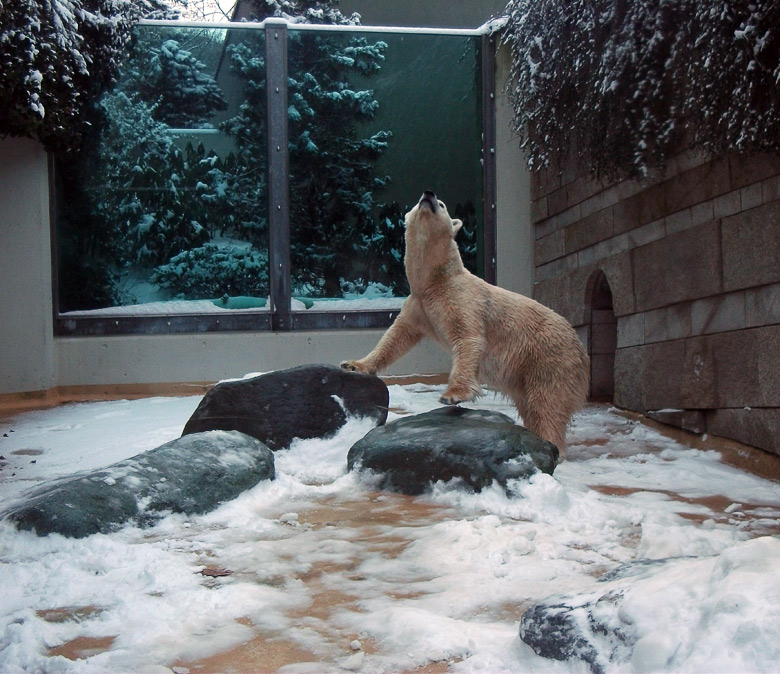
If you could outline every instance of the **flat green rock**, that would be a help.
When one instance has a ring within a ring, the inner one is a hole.
[[[553,444],[540,438],[505,415],[496,412],[451,406],[437,409],[423,414],[402,418],[374,429],[351,447],[348,456],[348,469],[367,469],[382,475],[381,488],[409,494],[421,494],[437,481],[460,480],[468,490],[479,491],[496,481],[506,489],[510,480],[526,479],[538,472],[553,473],[558,459],[558,450]]]

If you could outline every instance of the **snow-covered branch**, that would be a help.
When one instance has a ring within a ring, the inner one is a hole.
[[[514,129],[528,153],[530,167],[538,169],[568,160],[579,160],[599,175],[641,177],[664,166],[667,158],[684,144],[715,154],[727,152],[780,151],[780,0],[733,0],[705,3],[690,0],[510,0],[506,10],[509,18],[504,39],[513,49],[511,78],[507,89],[514,106]]]
[[[89,110],[99,94],[115,75],[120,59],[129,43],[131,27],[139,17],[170,18],[175,15],[164,0],[28,0],[24,2],[0,2],[0,136],[9,135],[37,138],[50,148],[71,147],[77,144],[89,122]]]

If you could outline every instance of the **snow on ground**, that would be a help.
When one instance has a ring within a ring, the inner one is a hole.
[[[295,442],[290,449],[276,453],[277,480],[260,484],[206,516],[169,516],[152,529],[128,529],[75,541],[54,535],[42,538],[0,522],[0,672],[40,672],[362,671],[399,672],[431,666],[453,672],[588,671],[583,662],[558,662],[539,657],[517,637],[518,620],[530,603],[558,594],[586,596],[605,589],[599,578],[628,561],[679,558],[655,572],[620,581],[624,600],[618,616],[639,637],[628,660],[615,666],[615,671],[780,671],[780,495],[778,484],[727,465],[715,450],[690,448],[630,416],[602,406],[589,406],[572,424],[568,459],[555,472],[515,486],[513,498],[497,487],[472,495],[442,484],[422,498],[373,491],[370,479],[346,473],[346,452],[370,427],[354,418],[332,439]],[[22,498],[24,491],[44,480],[113,463],[176,438],[200,399],[189,397],[71,404],[0,421],[0,512]],[[419,384],[391,387],[391,418],[436,408],[443,387]],[[515,415],[501,399],[487,396],[477,405]]]
[[[124,306],[109,307],[101,309],[72,311],[60,314],[66,318],[85,318],[89,317],[150,315],[167,316],[171,315],[210,314],[247,311],[255,312],[270,311],[267,298],[240,297],[232,299],[251,303],[248,307],[236,309],[225,308],[219,300],[176,300],[156,301]],[[380,296],[368,298],[364,296],[359,299],[352,299],[348,297],[331,299],[313,298],[306,298],[306,302],[296,298],[291,298],[291,310],[296,311],[330,311],[334,312],[353,311],[399,311],[405,299],[389,296],[384,297]],[[264,306],[259,306],[259,302],[265,302]]]
[[[138,298],[138,304],[108,307],[98,309],[63,312],[62,316],[68,318],[79,318],[113,316],[157,315],[161,316],[176,315],[205,314],[248,311],[254,312],[270,311],[270,298],[244,297],[233,298],[236,305],[226,307],[220,299],[185,300],[167,299],[156,300],[155,298],[165,294],[155,286],[145,281],[134,281],[129,292]],[[379,284],[371,283],[364,291],[351,290],[339,298],[291,298],[291,310],[296,311],[329,311],[333,312],[354,311],[398,311],[403,305],[406,297],[394,297],[389,289]]]

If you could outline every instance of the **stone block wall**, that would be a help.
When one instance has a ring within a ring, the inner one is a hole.
[[[603,183],[573,171],[536,173],[532,185],[532,216],[535,232],[536,299],[560,312],[575,326],[594,358],[594,398],[603,387],[605,355],[609,358],[609,338],[601,338],[602,324],[611,318],[596,290],[607,279],[617,331],[614,353],[614,391],[615,404],[697,432],[710,432],[780,454],[780,155],[707,159],[688,151],[674,158],[665,174],[655,180]]]

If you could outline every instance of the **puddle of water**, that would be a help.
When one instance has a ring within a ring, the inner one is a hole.
[[[721,495],[713,495],[702,497],[687,497],[672,491],[642,487],[633,488],[608,485],[594,485],[589,488],[606,495],[621,497],[643,492],[664,495],[671,501],[702,507],[706,512],[693,513],[683,510],[679,513],[680,517],[700,524],[710,521],[720,524],[736,524],[753,536],[780,535],[780,511],[773,508],[768,508],[765,504],[735,503],[730,499]]]
[[[117,636],[107,636],[105,637],[78,637],[64,644],[49,649],[47,654],[51,657],[60,656],[72,661],[84,659],[110,650]]]
[[[96,606],[85,606],[83,607],[62,607],[50,609],[43,609],[36,611],[37,616],[50,623],[64,623],[69,621],[82,622],[97,616],[104,610]]]

